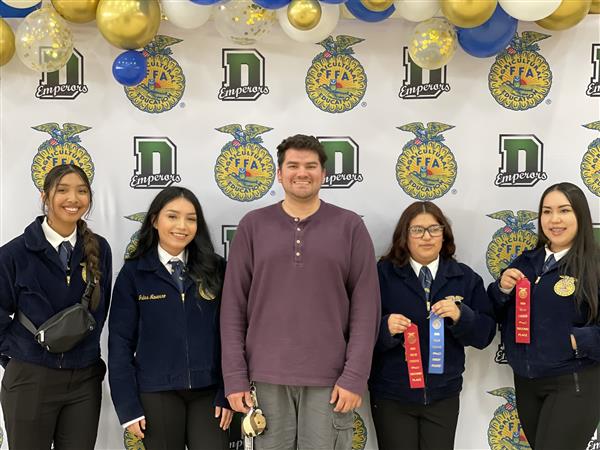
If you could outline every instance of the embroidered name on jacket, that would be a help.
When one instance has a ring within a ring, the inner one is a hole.
[[[167,296],[166,294],[152,294],[146,295],[140,294],[138,297],[138,301],[157,300],[165,300]]]

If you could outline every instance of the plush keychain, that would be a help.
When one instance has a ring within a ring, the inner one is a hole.
[[[253,450],[254,438],[264,432],[266,428],[266,419],[262,411],[259,407],[256,395],[256,390],[253,384],[250,391],[252,400],[254,406],[250,408],[250,411],[246,414],[242,420],[242,433],[244,437],[244,450]]]

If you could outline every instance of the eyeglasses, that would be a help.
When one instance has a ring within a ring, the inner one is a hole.
[[[444,226],[442,225],[432,225],[426,228],[421,226],[410,226],[408,229],[411,237],[418,238],[422,238],[427,231],[431,237],[438,237],[443,234]]]

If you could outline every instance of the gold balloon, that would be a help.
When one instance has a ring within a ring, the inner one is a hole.
[[[375,12],[381,12],[386,10],[394,4],[394,0],[360,0],[364,7],[369,10]]]
[[[15,52],[15,37],[13,32],[11,28],[8,24],[4,19],[0,18],[0,66],[2,66],[9,62],[13,56]]]
[[[592,14],[600,14],[600,0],[592,0],[591,8],[590,9],[589,13]]]
[[[154,38],[160,25],[161,13],[158,0],[100,0],[96,12],[97,27],[105,38],[114,46],[124,49],[135,49],[142,48]]]
[[[97,7],[99,0],[52,0],[52,4],[56,10],[62,17],[68,21],[78,23],[86,23],[95,20]]]
[[[497,0],[442,0],[442,11],[445,17],[453,24],[459,27],[466,28],[472,28],[484,24],[493,14],[497,5]]]
[[[562,0],[560,6],[549,16],[535,22],[542,27],[551,30],[563,30],[574,26],[583,20],[590,10],[592,0]]]
[[[439,69],[445,65],[452,59],[457,47],[457,36],[453,25],[444,19],[438,18],[432,18],[416,25],[409,43],[409,54],[413,61],[419,66],[426,69],[431,70]]]
[[[299,30],[306,31],[313,29],[318,25],[321,19],[322,12],[319,0],[292,0],[288,6],[287,11],[287,17],[292,26]]]

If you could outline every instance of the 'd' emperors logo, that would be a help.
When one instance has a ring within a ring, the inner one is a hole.
[[[506,402],[494,411],[494,415],[489,424],[488,429],[488,443],[491,450],[530,450],[530,446],[522,429],[518,416],[514,388],[510,387],[505,387],[490,391],[487,393],[504,398]]]
[[[222,192],[232,199],[245,202],[256,200],[264,196],[272,186],[275,176],[275,166],[273,158],[268,151],[261,145],[262,139],[259,135],[273,129],[271,128],[253,124],[246,125],[244,130],[240,124],[231,124],[215,129],[221,132],[230,134],[235,138],[223,146],[216,162],[215,169],[215,179]]]
[[[335,40],[331,36],[319,43],[325,48],[324,52],[320,53],[313,59],[312,64],[307,73],[305,83],[306,91],[310,99],[320,110],[331,113],[341,113],[353,109],[361,100],[366,92],[367,78],[364,69],[358,60],[353,57],[354,51],[351,46],[363,41],[363,39],[345,35],[340,35]]]
[[[185,77],[181,67],[177,61],[171,57],[172,51],[168,46],[181,42],[183,40],[162,35],[157,35],[144,49],[143,53],[147,58],[147,74],[144,80],[136,86],[124,88],[128,98],[136,108],[149,113],[161,113],[172,109],[182,98],[185,88]]]
[[[94,165],[90,156],[86,149],[79,145],[80,138],[75,135],[90,129],[89,127],[72,123],[64,123],[61,129],[58,123],[47,123],[33,127],[36,130],[49,133],[51,138],[40,145],[32,162],[31,170],[33,182],[38,189],[42,191],[44,180],[48,172],[57,165],[72,164],[79,166],[86,174],[91,184],[94,176]]]
[[[508,109],[521,111],[535,107],[548,95],[552,81],[552,73],[546,59],[538,53],[539,49],[537,42],[550,37],[549,35],[531,31],[524,31],[521,36],[516,33],[506,50],[497,55],[489,74],[489,89],[495,100],[502,106]]]
[[[486,252],[486,264],[491,275],[496,279],[505,268],[519,255],[525,250],[534,248],[537,242],[537,236],[534,231],[534,225],[530,222],[538,217],[537,212],[522,210],[518,211],[516,217],[511,210],[505,210],[486,215],[493,219],[502,220],[506,225],[495,232]]]
[[[588,145],[588,150],[584,155],[580,166],[582,180],[591,192],[600,197],[600,138],[597,138]],[[600,131],[600,120],[583,126],[589,129]]]
[[[441,133],[455,127],[447,124],[435,122],[429,122],[426,129],[420,121],[397,127],[400,130],[414,133],[416,137],[404,145],[401,153],[398,158],[396,166],[396,178],[401,188],[410,196],[419,200],[430,200],[441,197],[448,192],[456,179],[457,171],[457,166],[454,156],[447,146],[443,144],[444,138]]]

